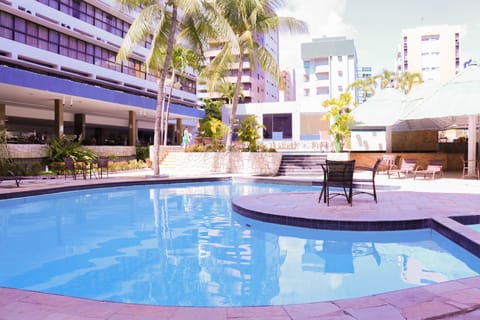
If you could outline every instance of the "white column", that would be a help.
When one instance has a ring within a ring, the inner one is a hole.
[[[386,126],[385,129],[386,147],[386,151],[387,153],[391,153],[392,151],[392,127],[390,126]]]

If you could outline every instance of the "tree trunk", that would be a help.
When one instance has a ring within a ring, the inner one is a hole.
[[[171,82],[170,86],[169,95],[167,103],[166,115],[164,121],[164,136],[163,145],[165,146],[167,145],[168,129],[169,114],[170,112],[171,99],[173,91],[174,82],[175,76],[175,69],[173,69],[172,72]]]
[[[232,103],[232,107],[231,111],[229,115],[229,124],[227,133],[226,148],[227,152],[231,150],[232,142],[232,136],[234,131],[234,127],[235,119],[239,101],[240,93],[241,82],[243,71],[243,52],[240,47],[239,59],[239,63],[235,88],[235,92]]]
[[[161,133],[160,129],[161,125],[161,116],[164,109],[164,103],[165,91],[164,93],[166,75],[169,68],[170,62],[172,55],[173,47],[176,34],[177,18],[177,13],[178,9],[175,3],[172,6],[172,19],[168,41],[166,54],[165,59],[160,75],[158,87],[157,98],[157,103],[155,117],[154,142],[153,151],[152,164],[154,172],[154,176],[159,176],[160,172],[159,167],[159,152],[161,140]]]

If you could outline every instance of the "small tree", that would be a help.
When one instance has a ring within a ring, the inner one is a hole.
[[[336,152],[342,152],[345,145],[346,140],[350,137],[349,123],[353,120],[353,116],[351,114],[352,98],[351,94],[347,92],[348,93],[342,93],[339,98],[335,98],[329,99],[324,101],[322,105],[326,108],[330,108],[330,110],[324,115],[324,119],[330,122],[329,134],[334,136],[335,140],[335,148]]]
[[[97,155],[93,151],[89,149],[85,149],[81,148],[81,143],[69,140],[67,137],[63,136],[63,137],[48,139],[47,158],[48,162],[63,162],[65,157],[71,157],[78,161],[82,161],[91,162],[96,161]]]
[[[224,139],[223,138],[227,132],[227,125],[223,124],[221,120],[214,118],[208,115],[204,120],[200,120],[200,124],[198,130],[198,137],[206,137],[214,139],[214,144],[216,140]]]
[[[238,139],[241,141],[247,142],[249,143],[248,147],[248,151],[258,151],[259,147],[257,142],[260,137],[258,130],[266,127],[260,124],[259,124],[255,115],[248,115],[241,123],[237,133],[238,133]]]

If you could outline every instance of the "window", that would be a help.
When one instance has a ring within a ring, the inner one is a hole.
[[[338,76],[341,77],[343,77],[343,71],[341,70],[338,71]]]
[[[284,114],[263,114],[263,125],[266,127],[263,131],[263,137],[266,139],[292,139],[292,116],[289,112]]]
[[[9,39],[13,39],[13,16],[9,14],[4,12],[0,12],[0,37],[3,37]]]
[[[316,79],[319,80],[329,80],[329,73],[327,72],[317,72],[316,75]]]
[[[304,82],[309,82],[310,80],[310,75],[309,74],[305,74],[304,77]]]
[[[338,86],[338,91],[341,92],[343,92],[343,86],[341,85]]]
[[[319,95],[328,95],[329,93],[329,87],[317,87],[316,90],[316,94]]]
[[[310,94],[310,90],[311,89],[307,88],[305,89],[304,90],[304,96],[309,96]]]
[[[343,57],[342,56],[338,56],[338,62],[342,62],[343,61]]]

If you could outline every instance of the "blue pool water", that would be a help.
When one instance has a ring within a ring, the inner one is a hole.
[[[107,188],[47,195],[0,201],[0,286],[12,287],[73,296],[124,302],[185,306],[244,306],[288,304],[356,297],[432,283],[478,275],[480,270],[479,259],[431,230],[387,232],[361,232],[316,230],[268,224],[245,218],[232,211],[230,202],[235,196],[259,193],[291,191],[319,191],[317,187],[237,182],[198,183]]]

